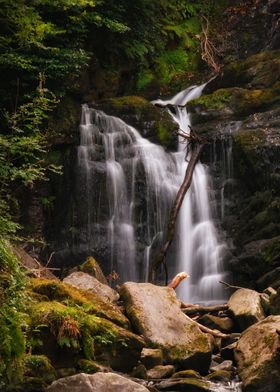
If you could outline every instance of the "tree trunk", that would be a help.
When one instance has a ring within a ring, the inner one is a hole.
[[[173,206],[170,215],[168,226],[167,235],[167,239],[160,252],[158,256],[154,261],[151,266],[149,273],[149,282],[154,282],[155,278],[156,272],[160,265],[164,263],[165,258],[171,244],[173,240],[175,232],[175,228],[177,217],[184,199],[185,195],[191,184],[193,174],[195,166],[199,158],[203,145],[204,144],[196,143],[193,150],[189,163],[187,167],[184,180],[178,192]]]

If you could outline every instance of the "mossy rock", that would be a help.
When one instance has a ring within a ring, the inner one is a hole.
[[[220,381],[229,382],[233,377],[233,373],[230,371],[224,370],[220,370],[212,373],[205,377],[209,380],[213,381]]]
[[[42,355],[26,355],[23,360],[24,366],[24,377],[23,381],[24,389],[28,391],[34,390],[34,386],[35,384],[37,389],[40,385],[42,389],[52,382],[56,379],[56,374],[55,370],[50,361],[46,356]]]
[[[99,280],[100,282],[104,284],[108,284],[107,280],[102,271],[97,261],[91,256],[89,256],[84,263],[79,266],[78,268],[79,270],[92,276]]]
[[[194,370],[190,369],[186,369],[188,370],[184,370],[174,373],[171,378],[188,378],[201,379],[202,377],[199,373]]]
[[[64,303],[71,306],[81,306],[84,312],[88,314],[93,314],[107,319],[125,328],[129,328],[130,324],[127,318],[122,313],[117,306],[103,300],[95,294],[82,289],[78,289],[72,286],[57,280],[53,280],[34,278],[29,281],[29,290],[34,293],[41,296],[39,300],[47,298],[50,301],[56,301]]]
[[[105,367],[99,363],[95,361],[86,359],[80,359],[78,363],[78,367],[83,373],[92,374],[96,373],[96,372],[104,370]]]
[[[91,360],[101,358],[116,370],[120,370],[131,369],[139,360],[141,351],[144,345],[143,340],[139,337],[131,332],[114,324],[110,321],[85,312],[81,306],[67,306],[56,301],[34,303],[30,307],[30,335],[29,339],[38,353],[47,353],[55,365],[60,358],[59,367],[69,367],[70,365],[75,367],[80,359],[85,358]]]
[[[93,105],[98,109],[102,109],[107,114],[119,117],[128,124],[136,128],[141,135],[146,138],[155,143],[160,144],[168,148],[175,150],[177,146],[177,138],[174,132],[177,131],[178,127],[166,110],[156,107],[143,97],[137,96],[122,96],[124,97],[119,97],[108,99],[99,103],[98,105]]]
[[[202,96],[188,103],[189,110],[194,111],[201,110],[199,111],[219,112],[221,117],[222,116],[230,114],[236,116],[244,116],[259,111],[263,111],[280,101],[280,93],[279,84],[277,83],[272,88],[264,89],[253,89],[253,90],[235,87],[233,88],[225,88],[217,90],[211,94],[202,95]]]

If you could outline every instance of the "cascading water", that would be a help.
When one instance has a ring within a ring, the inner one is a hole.
[[[191,300],[194,302],[218,302],[224,300],[224,291],[219,282],[223,277],[223,269],[222,262],[226,244],[218,242],[218,234],[211,214],[209,194],[209,179],[207,167],[199,162],[195,167],[191,186],[184,199],[179,215],[179,222],[177,230],[179,238],[176,263],[180,270],[186,271],[191,275],[188,280],[181,283],[178,289],[178,293],[181,298],[185,300]],[[160,100],[153,101],[154,104],[162,106],[172,106],[175,110],[169,112],[180,127],[178,128],[188,135],[190,134],[190,119],[186,107],[187,102],[200,96],[206,84],[192,87],[182,91],[171,99],[166,101]],[[182,183],[188,163],[186,159],[186,152],[179,135],[177,159],[178,174]]]
[[[81,135],[81,143],[78,149],[79,176],[84,178],[85,190],[82,195],[87,211],[87,241],[92,242],[99,229],[106,236],[109,249],[110,269],[118,272],[122,281],[131,280],[142,281],[147,280],[148,272],[154,248],[158,250],[163,240],[171,207],[183,179],[187,167],[185,145],[180,143],[177,153],[168,153],[162,148],[141,137],[137,131],[118,118],[107,115],[84,104],[80,129]],[[176,230],[175,242],[168,263],[172,268],[172,272],[187,271],[192,277],[179,286],[179,295],[182,300],[196,302],[218,302],[224,299],[223,291],[218,282],[222,277],[222,255],[225,244],[219,243],[216,230],[211,215],[209,197],[208,193],[210,185],[206,166],[198,163],[195,169],[191,186],[182,205]],[[199,96],[205,85],[182,91],[169,101],[155,101],[154,103],[163,106],[172,105],[174,109],[170,113],[183,132],[189,132],[190,119],[184,106],[190,100]],[[102,174],[107,179],[93,188],[94,178]],[[98,208],[98,204],[102,204],[102,214]]]

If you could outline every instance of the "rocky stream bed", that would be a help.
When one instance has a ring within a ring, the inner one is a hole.
[[[232,391],[277,392],[280,387],[280,292],[270,287],[261,292],[245,288],[235,289],[226,304],[215,306],[206,306],[180,303],[173,288],[144,283],[127,282],[115,290],[108,286],[107,281],[96,261],[91,257],[61,281],[45,269],[33,269],[26,289],[30,298],[28,325],[32,341],[32,351],[26,355],[24,383],[14,389],[20,391],[88,391],[108,392],[175,391]],[[21,260],[31,268],[32,260],[21,249]],[[211,333],[201,332],[207,326]]]

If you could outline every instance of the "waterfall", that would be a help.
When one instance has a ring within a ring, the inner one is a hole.
[[[178,289],[178,294],[180,298],[187,301],[208,303],[212,302],[216,303],[225,300],[224,291],[219,281],[223,279],[224,274],[223,269],[223,255],[226,249],[226,244],[218,240],[218,235],[217,230],[214,224],[210,204],[210,180],[207,166],[198,162],[194,170],[192,182],[181,207],[178,219],[177,235],[179,240],[177,247],[177,257],[176,264],[179,270],[188,272],[191,275],[189,279],[181,283]],[[172,106],[173,110],[169,110],[173,118],[178,124],[180,130],[189,136],[190,130],[190,117],[187,111],[186,105],[190,100],[198,98],[201,94],[206,84],[199,86],[193,86],[179,93],[169,100],[164,101],[160,100],[153,101],[154,105],[167,106]],[[182,184],[188,163],[187,163],[185,146],[179,135],[178,146],[178,152],[176,155],[178,174]]]
[[[178,152],[172,153],[166,152],[162,147],[152,143],[141,136],[136,129],[128,125],[120,119],[83,105],[80,129],[81,141],[78,150],[78,174],[84,184],[81,196],[87,212],[84,222],[88,243],[94,243],[96,234],[99,230],[107,239],[109,271],[117,271],[123,281],[131,280],[138,281],[147,280],[149,266],[152,259],[159,250],[165,236],[170,210],[183,179],[187,165],[185,145],[179,142]],[[178,294],[181,299],[188,302],[219,302],[225,299],[219,280],[223,279],[222,264],[225,245],[218,240],[218,235],[211,212],[209,195],[211,186],[207,167],[199,162],[195,168],[191,186],[185,197],[178,219],[174,243],[168,261],[173,273],[187,271],[191,277],[179,287]],[[157,100],[152,103],[163,106],[168,106],[171,115],[183,132],[189,132],[190,120],[185,105],[190,100],[199,96],[205,85],[186,89],[167,101]],[[100,177],[98,183],[93,180]]]

